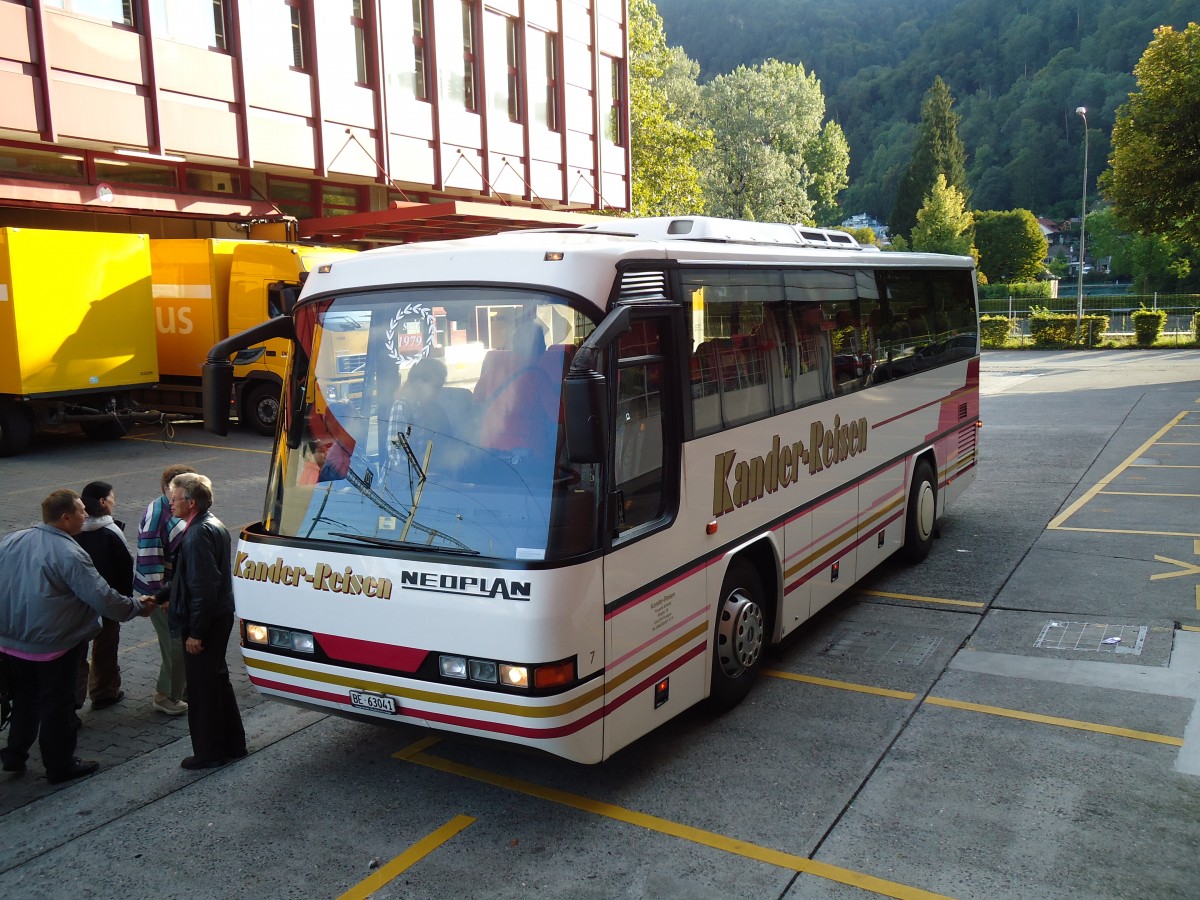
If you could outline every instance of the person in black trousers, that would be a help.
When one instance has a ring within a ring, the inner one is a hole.
[[[132,596],[134,560],[125,539],[122,523],[114,519],[115,496],[112,484],[102,481],[92,481],[79,493],[88,514],[82,531],[74,537],[91,558],[101,576],[115,590],[126,596]],[[93,710],[101,710],[120,702],[124,697],[118,660],[120,622],[103,618],[101,633],[91,641],[91,662],[89,667],[85,648],[76,690],[76,707],[81,706],[84,695],[90,694]]]
[[[188,521],[169,584],[155,595],[157,602],[169,602],[169,622],[172,638],[184,642],[184,659],[189,695],[187,711],[193,754],[180,762],[184,769],[210,768],[247,755],[245,734],[225,659],[234,619],[230,537],[225,525],[210,512],[213,499],[211,480],[201,474],[185,473],[173,478],[168,492],[173,516]]]

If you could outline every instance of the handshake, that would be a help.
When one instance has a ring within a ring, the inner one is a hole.
[[[132,598],[141,605],[138,615],[142,617],[148,617],[159,605],[153,596],[145,595]],[[163,604],[164,609],[166,604]]]

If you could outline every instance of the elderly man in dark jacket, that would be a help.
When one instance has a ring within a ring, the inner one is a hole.
[[[223,523],[210,512],[213,499],[211,480],[201,474],[184,473],[174,477],[168,491],[173,515],[188,522],[169,585],[155,595],[159,602],[169,601],[169,626],[173,638],[182,641],[189,696],[188,718],[194,754],[181,761],[182,768],[199,769],[219,766],[247,755],[245,734],[225,660],[234,618],[230,536]]]

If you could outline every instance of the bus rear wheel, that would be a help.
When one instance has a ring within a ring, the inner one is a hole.
[[[723,582],[715,629],[709,704],[717,710],[727,710],[738,704],[748,694],[760,667],[766,639],[766,616],[763,606],[763,591],[761,579],[746,561],[735,561],[730,567]]]
[[[932,546],[936,524],[936,478],[932,467],[927,460],[922,459],[916,466],[910,488],[906,515],[905,538],[901,553],[904,560],[912,564],[921,562],[928,556]]]

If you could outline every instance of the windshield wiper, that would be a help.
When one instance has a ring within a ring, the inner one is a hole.
[[[462,554],[477,556],[481,555],[480,551],[471,548],[452,537],[438,532],[433,536],[456,542],[456,546],[451,547],[426,544],[406,540],[385,538],[344,532],[329,532],[330,536],[347,538],[372,545],[387,547],[401,547],[434,552]]]

